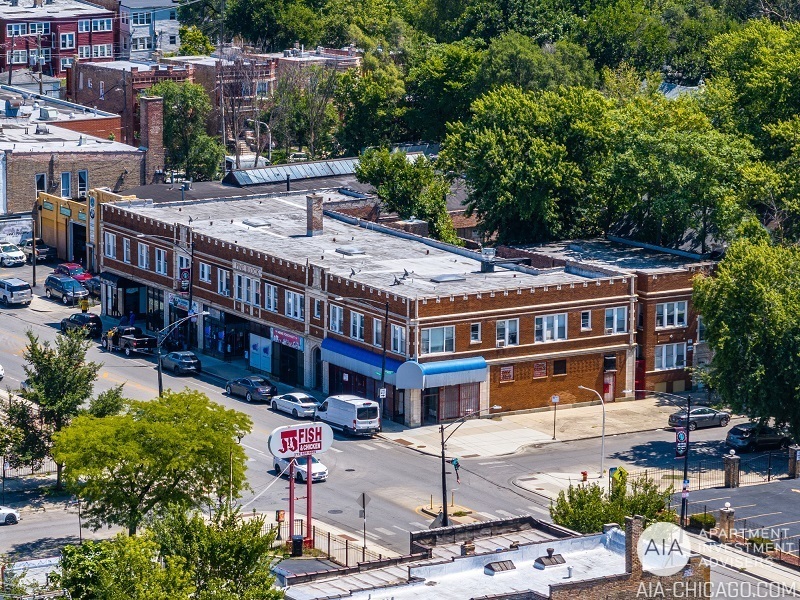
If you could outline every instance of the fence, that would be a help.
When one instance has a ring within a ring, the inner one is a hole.
[[[2,475],[3,479],[12,479],[29,476],[56,473],[56,463],[50,458],[46,458],[38,468],[27,467],[11,468],[4,458],[2,460]]]
[[[671,487],[673,492],[680,491],[682,487],[683,475],[683,468],[682,464],[664,468],[651,468],[635,471],[629,471],[627,477],[629,487],[635,482],[644,478],[652,480],[661,492],[665,492]],[[703,460],[689,466],[690,490],[697,490],[720,486],[724,485],[724,472],[722,460]]]
[[[788,476],[789,453],[785,451],[780,452],[770,452],[764,455],[740,459],[739,478],[740,485],[746,485],[757,484],[771,481],[773,479]]]
[[[355,566],[362,562],[382,560],[384,556],[365,547],[359,540],[346,536],[336,535],[317,526],[312,526],[312,539],[314,548],[326,555],[328,559],[346,567]],[[281,543],[287,543],[291,541],[292,534],[289,522],[285,521],[280,524],[276,540]],[[299,518],[295,520],[294,535],[305,535],[305,519]],[[261,533],[269,533],[276,525],[269,523],[265,523]]]

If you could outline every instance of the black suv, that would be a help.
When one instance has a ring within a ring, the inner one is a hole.
[[[759,428],[757,423],[745,423],[734,427],[730,429],[726,438],[726,444],[738,451],[745,452],[770,448],[787,448],[793,441],[791,436],[787,431],[767,426],[763,426]]]
[[[60,298],[64,304],[74,303],[79,300],[84,298],[88,298],[88,291],[77,281],[71,277],[55,275],[50,274],[47,278],[44,285],[45,289],[45,293],[48,298]]]
[[[97,338],[102,334],[103,326],[102,321],[98,315],[91,313],[75,313],[66,318],[61,320],[61,331],[65,333],[69,330],[76,329],[80,329],[93,338]]]

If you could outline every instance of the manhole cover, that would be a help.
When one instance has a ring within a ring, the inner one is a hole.
[[[344,470],[347,472],[353,472],[356,470],[352,468],[349,468]]]
[[[342,514],[343,512],[342,510],[334,509],[327,511],[330,514]]]

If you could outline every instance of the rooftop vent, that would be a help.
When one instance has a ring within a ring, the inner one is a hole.
[[[50,132],[49,128],[45,125],[39,124],[37,124],[35,132],[35,134],[49,134]]]
[[[39,118],[46,121],[51,120],[56,120],[58,117],[58,112],[56,108],[50,107],[39,107]]]
[[[347,256],[351,256],[364,255],[366,254],[364,250],[356,246],[342,246],[344,247],[337,248],[334,252]]]
[[[257,217],[250,217],[243,220],[243,224],[252,227],[259,227],[270,226],[271,224],[267,221],[261,218]]]
[[[503,561],[499,561],[490,563],[485,566],[484,570],[485,574],[490,575],[494,575],[498,573],[503,572],[515,570],[515,566],[513,562],[514,561],[507,560]]]
[[[536,559],[534,563],[534,568],[542,570],[551,567],[565,564],[565,560],[561,554],[554,554],[554,548],[547,548],[547,556],[543,556]]]
[[[461,281],[466,281],[466,277],[462,275],[452,273],[454,274],[443,274],[432,277],[430,281],[437,284],[442,283]]]

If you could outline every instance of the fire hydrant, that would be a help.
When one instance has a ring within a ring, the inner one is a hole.
[[[583,483],[584,481],[585,483],[588,479],[588,472],[586,471],[582,471],[581,474]]]

